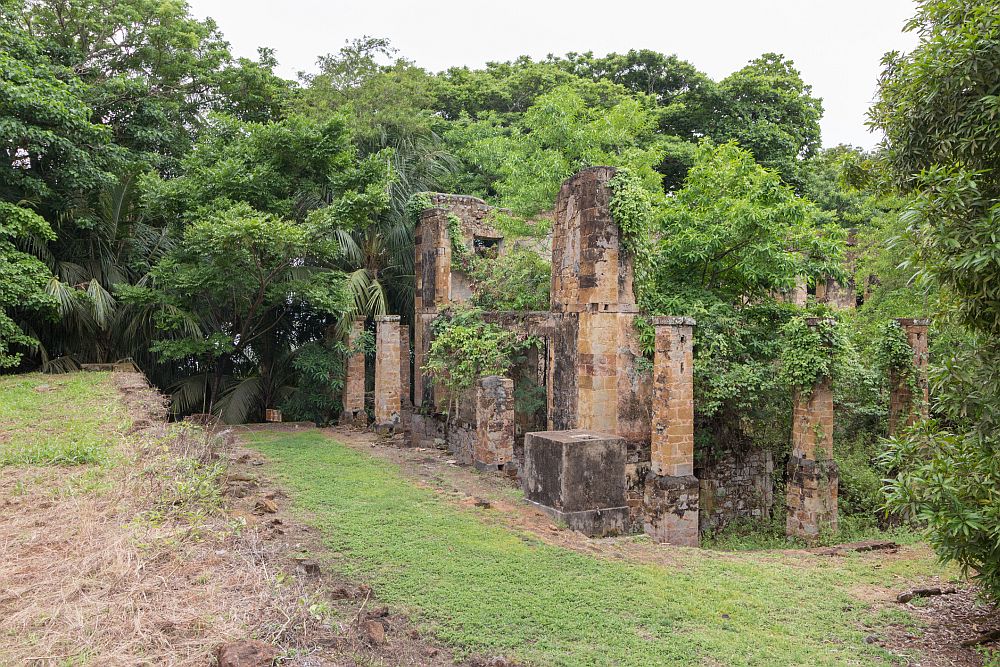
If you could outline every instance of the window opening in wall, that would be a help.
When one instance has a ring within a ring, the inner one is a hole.
[[[497,238],[474,236],[474,250],[476,255],[483,258],[494,259],[499,256],[500,246],[502,239]]]

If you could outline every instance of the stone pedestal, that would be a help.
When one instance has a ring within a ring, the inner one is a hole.
[[[571,528],[592,537],[622,534],[627,528],[629,512],[625,502],[625,479],[626,447],[624,439],[616,436],[585,430],[569,430],[528,433],[525,437],[524,467],[522,482],[526,499],[558,521],[562,521]]]
[[[817,537],[821,530],[836,531],[838,523],[837,497],[838,493],[838,473],[833,454],[834,409],[832,383],[828,376],[819,379],[809,391],[799,390],[795,392],[793,404],[792,451],[787,468],[786,523],[786,534],[811,540]],[[827,324],[832,325],[833,321],[810,317],[807,321],[811,328]]]
[[[894,435],[904,428],[928,417],[929,393],[927,376],[928,352],[927,334],[930,322],[926,319],[896,318],[896,323],[903,329],[913,353],[913,363],[916,382],[914,386],[909,375],[891,371],[890,378],[889,435]]]
[[[498,376],[487,376],[478,381],[476,387],[476,437],[473,449],[474,464],[478,469],[486,471],[498,471],[513,460],[515,435],[514,424],[514,384],[512,379]]]
[[[357,348],[364,329],[364,320],[358,319],[351,322],[348,334],[348,349],[351,351],[347,357],[343,393],[343,411],[341,417],[341,423],[348,425],[367,426],[367,415],[365,409],[365,358],[364,351]]]
[[[377,325],[375,383],[375,427],[378,432],[394,431],[400,424],[401,403],[400,392],[400,316],[383,316],[376,319]]]
[[[786,534],[811,540],[817,538],[821,530],[836,530],[838,519],[837,499],[839,478],[837,464],[831,459],[817,461],[792,454],[787,465],[787,491],[786,502],[788,514],[786,521]]]

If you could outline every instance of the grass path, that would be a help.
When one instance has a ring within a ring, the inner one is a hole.
[[[407,480],[397,467],[336,443],[320,432],[254,434],[249,442],[270,458],[281,482],[291,493],[295,510],[320,531],[334,555],[332,565],[350,576],[369,579],[381,600],[403,607],[440,638],[466,652],[500,653],[540,665],[859,665],[892,663],[895,657],[863,641],[871,628],[908,619],[893,609],[877,613],[849,591],[871,586],[904,586],[906,581],[941,573],[930,554],[922,552],[910,559],[835,558],[717,554],[679,549],[680,567],[670,568],[597,558],[551,545],[480,519],[474,510],[462,508]]]

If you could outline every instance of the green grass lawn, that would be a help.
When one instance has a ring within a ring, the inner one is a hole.
[[[679,566],[671,568],[597,558],[555,546],[480,519],[476,510],[462,507],[406,479],[397,467],[341,445],[318,432],[255,434],[250,442],[270,458],[281,482],[291,493],[296,511],[319,530],[334,555],[332,566],[350,576],[370,581],[382,601],[404,607],[426,629],[461,652],[500,653],[539,665],[854,665],[891,663],[894,657],[863,640],[873,627],[900,619],[876,612],[849,592],[855,586],[904,586],[906,580],[940,572],[929,553],[906,560],[892,559],[877,567],[873,559],[804,557],[773,552],[735,554],[677,549]]]
[[[27,464],[65,464],[104,463],[109,461],[117,438],[115,430],[128,419],[121,402],[110,398],[118,396],[107,373],[73,373],[62,375],[33,374],[0,376],[0,466]]]

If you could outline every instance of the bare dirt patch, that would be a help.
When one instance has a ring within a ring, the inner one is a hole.
[[[259,460],[234,447],[233,432],[164,424],[164,401],[138,374],[115,373],[108,380],[109,401],[123,401],[131,419],[109,434],[119,460],[110,466],[7,466],[0,471],[0,665],[132,664],[213,665],[218,649],[227,643],[259,640],[273,647],[281,665],[452,664],[451,654],[418,634],[404,619],[379,606],[370,589],[342,582],[302,561],[299,554],[315,549],[308,528],[296,526],[280,512],[285,500],[279,489],[259,488],[255,483]],[[270,498],[276,512],[255,513],[252,506],[261,498]],[[220,486],[231,492],[221,497]]]
[[[915,651],[921,656],[910,664],[925,667],[981,667],[984,663],[983,655],[973,647],[962,644],[988,632],[1000,630],[1000,611],[995,607],[982,604],[978,597],[978,590],[973,586],[959,586],[954,593],[914,599],[911,603],[901,604],[889,600],[884,607],[904,609],[916,619],[916,625],[892,625],[887,632],[873,638],[874,642],[896,652]],[[983,644],[983,648],[1000,651],[1000,642],[995,641]],[[930,582],[946,589],[951,588],[940,582]]]

